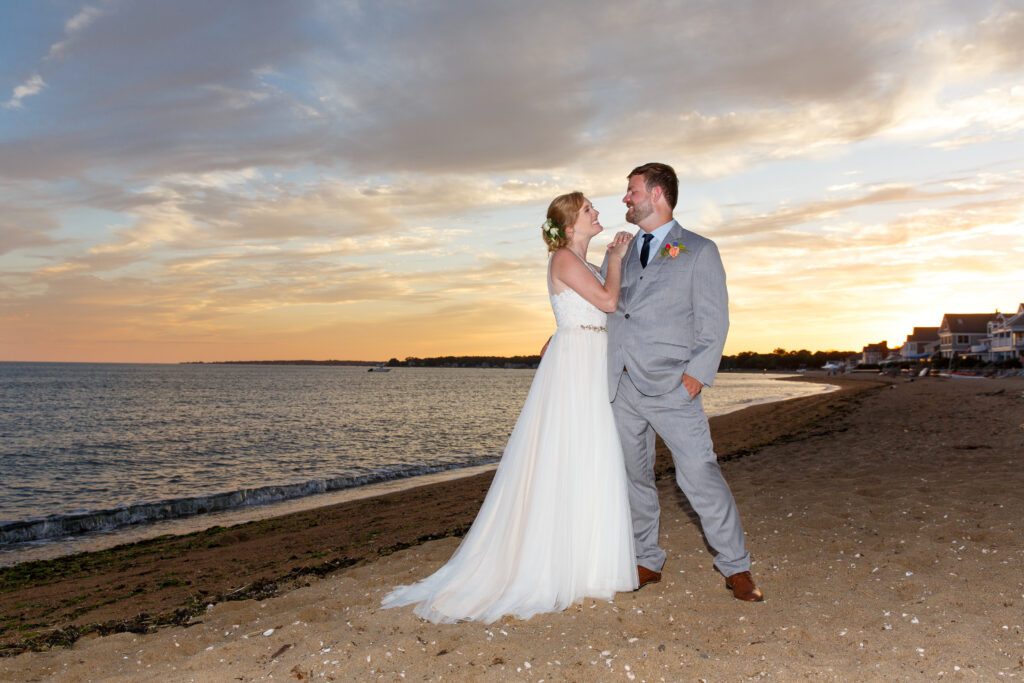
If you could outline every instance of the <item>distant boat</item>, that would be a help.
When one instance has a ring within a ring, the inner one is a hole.
[[[379,366],[372,367],[368,369],[368,372],[389,372],[390,368],[386,367],[383,365],[377,365]]]

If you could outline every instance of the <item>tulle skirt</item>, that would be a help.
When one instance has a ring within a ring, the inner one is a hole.
[[[610,599],[615,592],[635,590],[637,583],[626,479],[622,453],[608,398],[606,366],[607,339],[605,332],[576,328],[557,330],[539,366],[524,405],[477,518],[451,559],[432,575],[414,585],[397,587],[382,600],[385,608],[416,603],[415,614],[434,622],[479,621],[490,623],[508,614],[525,620],[538,613],[560,611],[585,597]]]

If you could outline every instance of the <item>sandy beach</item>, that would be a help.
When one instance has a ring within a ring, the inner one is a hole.
[[[494,680],[736,681],[741,680],[992,680],[1024,677],[1024,378],[967,380],[860,375],[835,379],[841,391],[750,408],[711,419],[716,448],[742,514],[756,579],[767,597],[763,603],[736,602],[726,590],[663,452],[658,463],[663,545],[669,555],[663,581],[607,602],[588,600],[561,613],[494,624],[434,625],[416,618],[409,608],[381,611],[378,601],[393,586],[423,578],[447,560],[476,512],[492,475],[488,473],[281,517],[0,570],[0,679],[5,681]]]

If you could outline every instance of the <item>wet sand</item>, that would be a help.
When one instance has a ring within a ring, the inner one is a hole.
[[[392,586],[424,577],[448,558],[476,512],[492,473],[188,536],[158,539],[88,554],[0,570],[0,640],[9,656],[0,660],[0,680],[242,680],[322,678],[326,680],[508,680],[985,679],[1024,677],[1024,550],[1021,527],[1024,516],[1024,380],[886,379],[870,375],[841,379],[839,392],[753,407],[711,419],[716,448],[740,508],[754,560],[753,573],[767,596],[763,604],[740,603],[727,592],[663,453],[659,460],[663,544],[669,556],[663,581],[606,602],[589,600],[562,613],[491,624],[435,625],[420,621],[409,609],[380,610],[378,601]],[[72,646],[25,652],[63,642]]]

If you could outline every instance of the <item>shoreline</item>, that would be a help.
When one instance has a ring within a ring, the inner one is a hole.
[[[208,512],[141,521],[85,532],[0,545],[0,568],[30,561],[47,560],[83,552],[95,552],[166,535],[178,536],[202,531],[213,526],[231,526],[314,509],[492,471],[498,466],[499,458],[479,464],[469,464],[431,472],[398,477],[324,492],[293,496],[258,504],[248,504],[225,507]],[[61,524],[67,519],[87,518],[87,523],[95,525],[99,519],[130,515],[135,507],[162,509],[182,501],[195,504],[200,498],[225,499],[241,492],[220,492],[214,491],[197,498],[157,500],[50,517],[39,517],[0,524],[0,528],[9,531],[20,526],[43,526],[52,534],[52,526]],[[718,416],[760,405],[802,398],[839,389],[833,384],[825,384],[820,391],[800,395],[757,399],[711,415]],[[784,373],[769,373],[777,381],[802,381],[803,375]],[[302,485],[301,481],[270,485],[265,488],[274,490]],[[244,491],[246,499],[261,487]],[[749,374],[760,377],[767,373],[759,372]]]
[[[408,489],[476,475],[498,469],[498,462],[456,468],[354,486],[323,494],[293,498],[260,505],[253,505],[120,527],[106,531],[96,531],[77,536],[20,544],[7,548],[0,548],[0,569],[26,562],[50,560],[82,553],[92,553],[169,536],[179,537],[201,532],[215,526],[234,526],[361,500],[386,495]]]
[[[26,543],[0,549],[0,569],[31,561],[44,561],[81,553],[98,552],[124,545],[142,542],[164,536],[182,536],[200,532],[212,527],[230,527],[383,495],[394,492],[480,474],[497,469],[498,462],[470,465],[431,473],[387,480],[330,492],[292,498],[265,504],[245,506],[206,513],[121,527],[112,530]]]
[[[248,597],[261,598],[289,590],[316,576],[323,576],[439,538],[461,537],[471,524],[493,477],[493,465],[488,471],[431,482],[408,480],[397,490],[284,514],[276,514],[230,526],[210,526],[182,535],[167,534],[99,550],[19,563],[0,568],[0,614],[17,614],[10,622],[0,623],[0,654],[71,642],[85,634],[128,630],[144,632],[159,625],[184,622],[208,604]],[[743,457],[775,440],[794,438],[844,409],[853,396],[881,385],[880,381],[804,376],[793,380],[835,385],[839,390],[748,406],[709,419],[721,463]],[[670,476],[674,467],[659,439],[656,472],[658,479]],[[121,586],[120,593],[110,596],[111,586]],[[26,603],[34,608],[17,610]]]

